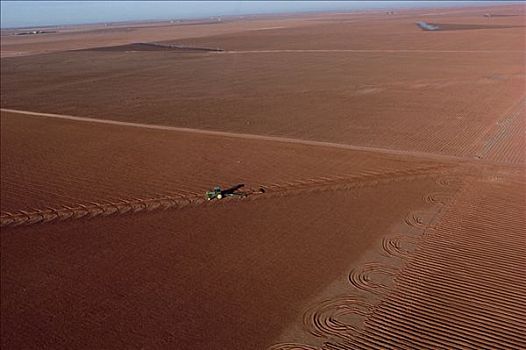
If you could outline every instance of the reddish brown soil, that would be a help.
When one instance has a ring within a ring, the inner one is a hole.
[[[331,18],[311,20],[316,25],[256,31],[249,34],[241,32],[221,34],[181,40],[177,38],[176,42],[207,46],[211,45],[221,47],[227,50],[312,49],[382,49],[465,50],[524,50],[525,44],[523,39],[526,28],[524,22],[526,12],[523,7],[516,7],[511,11],[519,15],[509,17],[483,18],[483,11],[465,9],[463,13],[442,15],[400,14],[396,16],[387,16],[383,13],[371,16],[361,16],[343,15]],[[460,31],[441,31],[432,33],[419,30],[416,25],[417,20],[441,24],[444,29],[464,29]]]
[[[526,201],[524,197],[524,179],[522,174],[520,186],[505,178],[478,181],[474,184],[470,183],[460,194],[454,206],[447,209],[436,231],[425,236],[420,243],[419,248],[398,275],[396,285],[383,301],[381,306],[368,315],[369,326],[353,340],[357,344],[364,343],[371,347],[380,342],[396,346],[412,338],[411,346],[419,348],[476,348],[490,347],[496,349],[524,348],[526,344],[526,326],[524,322],[526,302],[526,278],[523,267],[526,263],[524,244],[526,228]]]
[[[170,42],[186,45],[227,49],[221,52],[183,54],[171,51],[131,51],[118,47],[113,51],[64,52],[2,60],[2,107],[9,108],[157,124],[312,139],[357,145],[428,152],[473,157],[477,155],[481,136],[523,98],[525,83],[524,58],[526,27],[518,27],[495,30],[469,30],[442,32],[426,32],[419,30],[414,23],[417,18],[408,15],[385,18],[376,15],[353,22],[325,21],[321,23],[304,19],[306,26],[241,32]],[[487,23],[488,19],[476,12],[461,16],[431,16],[445,23]],[[524,16],[491,18],[500,25],[517,25]],[[114,100],[118,91],[119,103]]]
[[[341,274],[345,274],[349,266],[376,243],[394,221],[402,220],[407,207],[424,204],[422,193],[438,186],[430,179],[403,182],[397,186],[382,185],[347,191],[331,191],[287,196],[276,199],[228,203],[208,208],[191,208],[179,210],[66,223],[35,225],[3,232],[1,261],[2,275],[2,348],[104,347],[115,348],[137,347],[190,349],[231,348],[239,349],[262,348],[271,344],[284,326],[306,307],[304,302]]]
[[[431,219],[416,211],[406,223],[420,226],[420,230],[384,237],[382,248],[391,260],[378,262],[380,254],[350,271],[349,278],[352,286],[344,295],[327,300],[317,300],[304,312],[303,326],[311,336],[292,334],[282,337],[285,342],[274,345],[272,350],[310,350],[319,348],[301,344],[321,344],[321,349],[357,349],[388,348],[449,349],[453,348],[472,349],[488,348],[497,349],[524,348],[526,344],[525,308],[526,304],[526,280],[523,267],[526,262],[524,246],[526,227],[525,173],[500,173],[496,176],[481,176],[463,179],[451,178],[438,181],[446,188],[461,190],[452,195],[436,193],[430,196],[442,202],[442,209]]]
[[[359,14],[322,14],[229,21],[225,24],[159,25],[78,29],[37,37],[2,37],[2,51],[29,55],[2,59],[2,107],[38,113],[1,111],[1,349],[38,348],[113,348],[338,350],[382,348],[411,349],[495,349],[526,348],[526,289],[525,260],[526,204],[525,83],[523,6],[493,8],[404,11],[389,16],[382,12]],[[225,48],[225,52],[191,53],[129,50],[121,45],[162,40],[170,44]],[[226,186],[244,182],[250,190],[264,185],[266,193],[212,202],[204,201],[203,192],[216,184]],[[417,20],[450,25],[457,30],[424,33],[415,26]],[[485,18],[488,11],[502,16]],[[57,52],[29,56],[40,51]]]
[[[169,196],[180,196],[203,199],[206,190],[216,185],[226,186],[236,183],[243,183],[252,188],[263,186],[274,191],[295,189],[309,183],[319,186],[339,184],[360,180],[397,179],[406,177],[434,175],[447,168],[448,164],[436,164],[434,160],[414,162],[414,157],[405,157],[373,152],[353,152],[332,148],[194,134],[68,121],[1,112],[1,155],[2,159],[1,200],[2,211],[14,211],[24,209],[69,206],[94,202],[101,204],[141,198],[163,198]]]

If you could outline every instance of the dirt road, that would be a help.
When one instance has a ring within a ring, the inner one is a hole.
[[[98,123],[138,128],[154,129],[199,134],[219,136],[234,138],[249,139],[276,142],[298,144],[323,147],[343,149],[399,155],[404,155],[442,161],[481,162],[480,160],[462,157],[435,154],[431,153],[411,151],[405,151],[381,148],[357,146],[344,144],[282,137],[237,133],[218,131],[167,126],[138,123],[127,122],[104,119],[99,119],[47,113],[35,112],[1,108],[0,111],[23,115],[37,116],[49,118],[54,118],[70,120],[93,123]]]

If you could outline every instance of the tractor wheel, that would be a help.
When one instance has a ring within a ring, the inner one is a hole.
[[[220,200],[221,199],[224,197],[220,194],[218,194],[216,198]]]

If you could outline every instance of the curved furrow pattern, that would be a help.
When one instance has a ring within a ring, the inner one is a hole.
[[[427,203],[435,204],[437,203],[443,205],[444,205],[448,203],[450,199],[451,194],[444,192],[435,192],[428,194],[424,197]]]
[[[397,268],[379,263],[366,263],[352,270],[349,275],[349,280],[352,285],[358,289],[379,295],[384,294],[390,287],[390,283],[386,283],[386,276],[390,281],[394,277],[397,271]]]
[[[427,212],[421,211],[410,211],[412,212],[408,213],[404,221],[407,225],[416,228],[424,230],[430,225],[433,217],[432,218],[433,215]]]
[[[268,348],[268,350],[320,350],[319,348],[297,343],[279,343],[281,344],[276,344]]]
[[[451,187],[459,185],[463,182],[462,181],[459,177],[449,175],[451,176],[443,176],[437,179],[437,184],[438,184],[444,187]]]
[[[350,323],[350,318],[358,316],[362,318],[370,314],[371,306],[362,299],[354,296],[343,296],[314,305],[305,312],[303,320],[304,327],[312,334],[318,337],[327,337],[325,338],[336,337],[346,339],[352,338],[352,335],[358,331],[358,326],[361,322]]]
[[[436,231],[424,238],[417,251],[411,254],[411,259],[395,279],[395,288],[375,309],[367,321],[366,332],[383,333],[387,337],[405,345],[409,342],[415,348],[481,348],[504,349],[526,347],[526,283],[522,267],[526,261],[521,243],[524,239],[524,220],[517,218],[497,224],[501,211],[504,215],[511,210],[521,208],[518,212],[523,212],[526,207],[525,199],[520,199],[516,191],[510,192],[510,188],[484,186],[482,191],[471,189],[465,192],[460,201],[446,213]],[[508,192],[507,197],[499,194],[504,190]]]
[[[397,235],[384,237],[382,240],[382,249],[388,256],[402,258],[408,258],[411,254],[416,248],[417,241],[415,238],[405,235],[399,234]]]
[[[349,279],[355,288],[368,292],[376,302],[365,316],[363,324],[346,333],[347,337],[339,336],[338,346],[344,349],[526,349],[526,275],[523,270],[526,265],[526,250],[523,243],[526,238],[526,198],[522,195],[525,185],[523,179],[509,181],[504,177],[497,182],[487,178],[473,179],[461,187],[456,177],[440,177],[437,182],[443,186],[456,187],[460,190],[455,196],[443,195],[439,192],[425,196],[426,202],[440,204],[439,208],[431,218],[429,212],[411,211],[404,221],[410,226],[426,231],[426,235],[406,235],[400,234],[384,237],[382,244],[383,252],[389,256],[404,259],[399,270],[374,263],[366,264],[355,269],[350,273]],[[325,331],[327,337],[336,336]],[[428,230],[431,223],[434,230]]]

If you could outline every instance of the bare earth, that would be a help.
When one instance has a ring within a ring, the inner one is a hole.
[[[56,33],[21,36],[2,30],[1,87],[1,348],[8,349],[108,348],[327,350],[364,349],[526,349],[526,170],[526,87],[524,5],[494,7],[384,12],[313,14],[228,18],[221,22],[201,21],[80,26],[58,29]],[[208,202],[203,192],[216,185],[227,186],[245,182],[249,196]],[[418,20],[440,24],[444,30],[428,33],[415,27]]]

